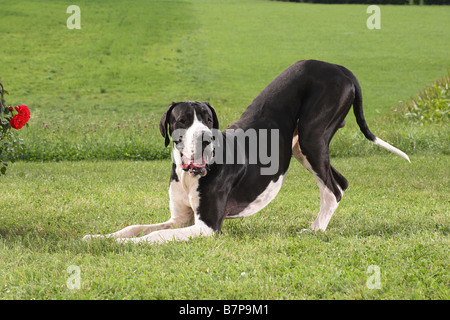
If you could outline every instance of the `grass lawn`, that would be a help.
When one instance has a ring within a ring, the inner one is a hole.
[[[436,79],[446,75],[450,66],[449,6],[381,6],[381,30],[366,29],[366,5],[318,5],[268,1],[158,1],[80,0],[82,30],[69,30],[66,26],[68,1],[0,0],[0,47],[0,80],[11,95],[4,97],[9,105],[27,104],[31,111],[30,128],[18,131],[25,141],[25,148],[0,181],[0,299],[412,299],[449,299],[449,198],[450,138],[448,121],[435,124],[408,121],[390,112],[401,101],[406,101]],[[326,232],[299,233],[313,222],[319,210],[319,192],[313,177],[294,160],[278,197],[265,209],[249,218],[225,221],[222,234],[185,243],[148,246],[119,245],[108,241],[81,242],[85,234],[113,232],[129,224],[162,222],[169,218],[168,187],[171,163],[158,130],[159,119],[170,102],[188,99],[210,101],[217,111],[222,129],[237,119],[247,105],[280,72],[297,60],[313,58],[344,65],[355,73],[362,85],[366,118],[373,133],[411,155],[412,165],[368,143],[356,127],[353,114],[348,115],[346,127],[339,131],[331,146],[332,163],[351,183]],[[70,290],[67,285],[69,266],[80,267],[80,290]],[[380,268],[380,289],[368,289],[370,265]]]
[[[160,135],[155,125],[170,102],[190,99],[208,101],[216,108],[222,128],[235,121],[244,109],[271,80],[295,61],[314,58],[344,65],[355,73],[362,85],[366,117],[373,132],[378,133],[386,129],[386,121],[377,121],[401,100],[405,101],[436,79],[445,75],[450,65],[448,22],[450,18],[450,6],[381,6],[381,30],[369,30],[366,26],[366,5],[321,5],[260,1],[134,1],[130,3],[116,0],[106,1],[78,1],[81,11],[81,30],[69,30],[66,26],[68,1],[20,1],[0,0],[2,10],[0,22],[2,53],[0,57],[0,80],[11,94],[5,98],[10,105],[25,104],[31,108],[30,128],[21,135],[27,142],[26,151],[20,155],[23,160],[146,159],[168,158],[169,154],[160,143]],[[422,137],[414,126],[404,125],[400,129],[390,128],[384,138],[410,153],[417,151],[411,135],[417,140]],[[354,129],[354,116],[349,116],[347,122],[350,130]],[[345,138],[360,136],[359,132]],[[432,150],[440,152],[442,145]],[[356,137],[351,143],[358,144]]]
[[[197,238],[188,243],[173,243],[165,245],[122,245],[101,241],[86,243],[79,241],[86,233],[103,233],[115,231],[129,224],[163,222],[169,217],[167,188],[170,161],[130,162],[111,162],[17,163],[2,183],[3,191],[0,195],[0,275],[0,299],[140,299],[317,299],[322,298],[345,299],[449,299],[448,256],[448,196],[449,182],[448,171],[450,156],[412,156],[412,165],[391,155],[359,158],[334,159],[333,164],[350,180],[350,185],[326,232],[300,234],[300,230],[309,226],[319,210],[319,193],[313,177],[297,162],[293,161],[285,183],[277,198],[265,209],[249,218],[225,221],[222,234],[209,238]],[[66,285],[69,275],[66,269],[72,265],[80,267],[81,288],[71,292]],[[371,274],[366,271],[371,264],[380,267],[381,289],[369,289],[366,284]]]

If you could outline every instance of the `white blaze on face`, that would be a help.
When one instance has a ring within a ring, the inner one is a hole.
[[[194,120],[192,124],[186,131],[184,137],[184,146],[182,151],[183,157],[183,162],[186,164],[192,163],[196,166],[201,167],[205,167],[207,159],[211,156],[212,150],[212,143],[207,147],[203,151],[202,144],[203,140],[202,137],[205,131],[208,132],[212,132],[206,125],[199,121],[196,114],[194,109]]]

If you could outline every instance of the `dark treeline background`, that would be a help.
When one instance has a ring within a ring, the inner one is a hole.
[[[313,3],[336,4],[391,4],[402,5],[406,4],[410,4],[441,5],[450,5],[450,0],[277,0],[275,1],[296,2]]]

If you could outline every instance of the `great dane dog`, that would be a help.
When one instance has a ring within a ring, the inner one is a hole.
[[[215,111],[209,103],[190,101],[171,104],[162,117],[159,128],[167,147],[173,137],[173,163],[169,191],[171,218],[166,222],[148,225],[133,225],[108,235],[88,235],[83,238],[113,237],[120,242],[136,242],[159,243],[173,240],[185,241],[198,236],[210,236],[221,230],[224,219],[249,216],[265,207],[278,193],[284,181],[292,155],[316,178],[320,193],[320,212],[311,226],[311,230],[325,230],[348,185],[347,181],[329,162],[329,144],[336,131],[344,126],[344,120],[352,105],[360,129],[368,140],[408,160],[408,155],[378,138],[369,130],[363,114],[361,88],[354,74],[342,66],[314,60],[304,60],[293,64],[272,81],[254,100],[236,122],[223,131],[218,131],[219,123]]]

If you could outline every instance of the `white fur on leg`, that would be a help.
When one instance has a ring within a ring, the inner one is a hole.
[[[312,224],[311,228],[315,231],[320,230],[325,231],[330,220],[333,214],[338,207],[338,203],[335,196],[324,184],[321,180],[317,178],[318,185],[320,190],[320,211],[316,219]]]
[[[171,229],[155,231],[145,236],[134,238],[121,238],[115,240],[121,243],[127,242],[140,243],[162,243],[170,241],[189,241],[190,238],[201,236],[210,236],[214,234],[214,230],[198,219],[195,224],[191,226],[183,228],[175,229]]]
[[[338,203],[335,196],[325,185],[322,181],[317,175],[312,168],[306,157],[302,152],[298,140],[297,128],[294,133],[292,145],[292,149],[294,157],[309,171],[314,175],[317,181],[319,187],[320,193],[320,211],[316,220],[312,223],[311,228],[314,231],[321,230],[325,231],[330,220],[334,212],[338,208]],[[304,231],[308,231],[308,229],[302,229],[300,233],[303,233]],[[343,191],[341,190],[341,195],[343,195]]]
[[[125,238],[136,237],[142,235],[146,235],[157,230],[172,228],[178,226],[182,226],[184,222],[180,219],[172,218],[169,221],[162,223],[147,225],[132,225],[124,228],[116,232],[110,234],[102,235],[87,235],[82,238],[83,241],[87,241],[93,239],[116,238]]]

